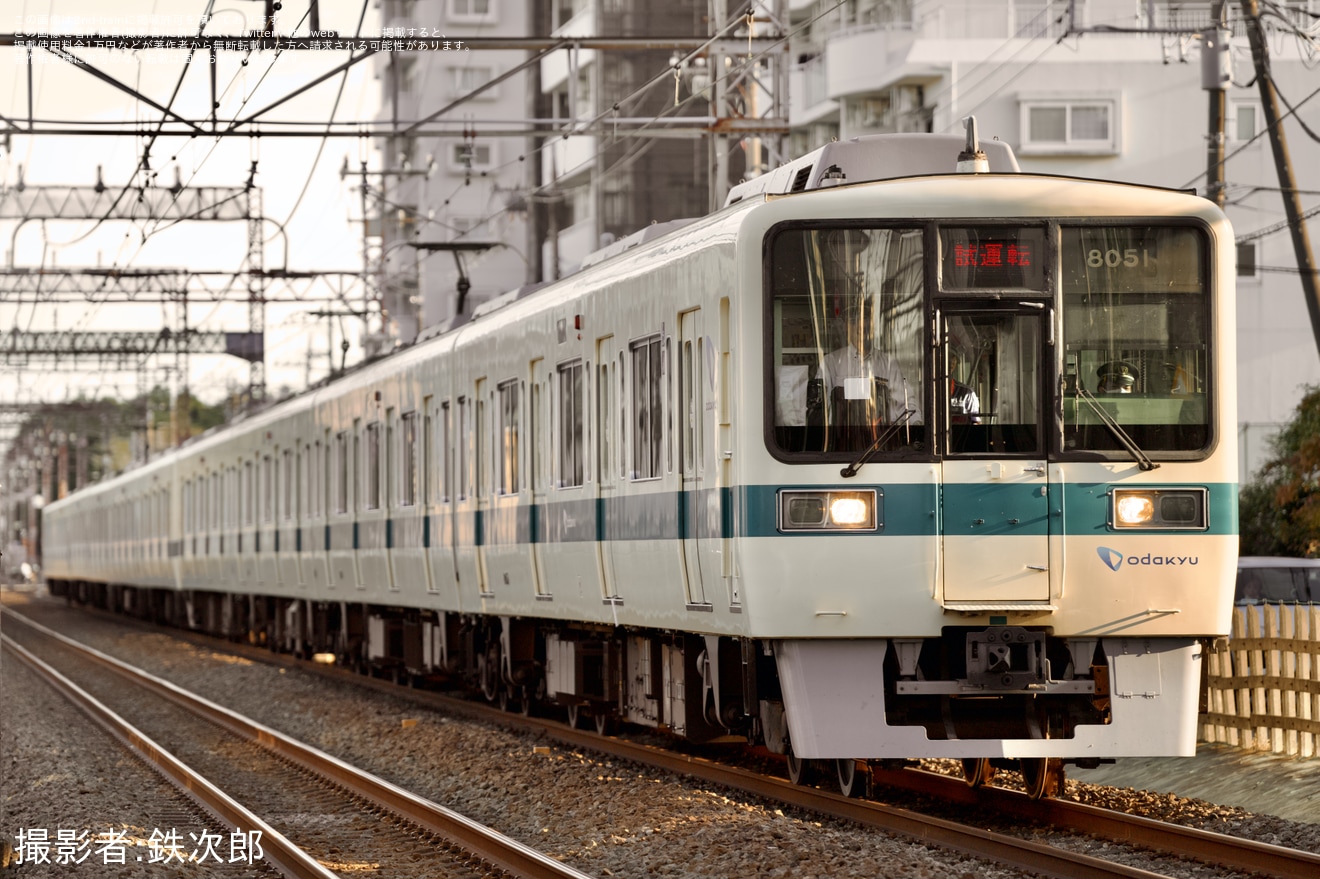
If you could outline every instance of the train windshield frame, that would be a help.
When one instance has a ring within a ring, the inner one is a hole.
[[[1200,222],[1144,218],[983,220],[956,218],[946,220],[790,222],[772,228],[764,241],[765,440],[775,458],[794,463],[850,460],[867,451],[869,460],[920,460],[976,454],[1046,454],[1057,460],[1121,460],[1131,457],[1130,442],[1155,461],[1203,458],[1213,445],[1213,290],[1208,230]],[[957,309],[1012,309],[1019,305],[1038,309],[1042,334],[1039,397],[1032,401],[1047,436],[1016,450],[988,440],[984,449],[957,440],[965,434],[992,436],[995,412],[1008,412],[1003,381],[1012,368],[977,368],[986,346],[962,355],[931,336],[949,333]],[[958,418],[955,397],[979,401],[981,413]]]

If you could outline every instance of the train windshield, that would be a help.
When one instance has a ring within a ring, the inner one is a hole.
[[[1207,238],[1199,227],[1168,224],[1068,224],[1018,227],[944,226],[931,238],[931,227],[842,224],[782,228],[771,236],[767,250],[767,441],[782,458],[852,460],[864,452],[871,461],[914,454],[1069,454],[1111,457],[1198,454],[1211,442],[1210,298]],[[977,358],[932,360],[930,315],[937,313],[948,342],[980,338]],[[959,381],[975,391],[982,409],[976,418],[957,416]],[[1035,427],[1029,442],[1010,446],[1000,437],[1013,415],[1012,425]],[[932,363],[953,379],[951,397],[933,384]],[[978,254],[975,274],[958,262],[959,250]],[[985,346],[987,321],[995,321],[997,345]],[[984,261],[1002,259],[1006,267],[988,271]],[[1004,359],[1015,351],[1006,339],[1022,347],[1013,365]],[[925,289],[933,275],[941,278],[939,292]],[[986,437],[986,448],[967,445],[968,438]],[[946,242],[945,253],[930,249],[935,241]],[[1051,412],[1063,425],[1050,430]],[[999,358],[986,367],[987,351]],[[1055,324],[1046,328],[1032,314]]]
[[[1064,451],[1121,452],[1124,447],[1118,433],[1105,425],[1101,410],[1112,417],[1143,452],[1195,452],[1209,443],[1209,293],[1206,279],[1204,235],[1195,228],[1166,226],[1065,227],[1061,229],[1060,274],[1063,313],[1064,419]]]
[[[786,229],[772,238],[768,276],[772,288],[773,368],[776,443],[783,453],[861,453],[874,447],[873,458],[924,448],[926,420],[923,410],[925,317],[924,237],[921,228],[848,227]]]

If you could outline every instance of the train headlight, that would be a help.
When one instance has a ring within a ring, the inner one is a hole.
[[[879,494],[875,489],[846,491],[816,490],[784,490],[779,492],[778,527],[781,532],[810,531],[877,531]]]
[[[1134,527],[1148,524],[1154,516],[1154,500],[1149,494],[1125,493],[1120,496],[1116,491],[1115,496],[1115,524],[1119,527]]]
[[[842,526],[861,526],[869,523],[871,516],[871,506],[864,498],[844,496],[833,498],[830,505],[830,518],[836,524]]]
[[[1182,489],[1117,489],[1112,490],[1111,526],[1116,529],[1163,530],[1204,530],[1208,527],[1207,506],[1207,490],[1202,488]]]

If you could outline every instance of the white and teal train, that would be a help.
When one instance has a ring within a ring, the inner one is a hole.
[[[1036,794],[1057,785],[1060,763],[1194,753],[1203,646],[1229,630],[1237,542],[1233,230],[1214,204],[1184,191],[1020,173],[1008,147],[934,135],[893,135],[833,144],[735,190],[724,210],[622,240],[566,280],[492,301],[449,330],[47,507],[44,567],[53,589],[72,598],[404,676],[459,676],[511,707],[566,705],[570,715],[658,727],[698,742],[740,737],[788,755],[792,775],[827,760],[848,794],[864,789],[866,760],[961,757],[974,784],[1005,760],[1019,760]]]

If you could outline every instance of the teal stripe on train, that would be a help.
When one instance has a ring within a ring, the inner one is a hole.
[[[642,495],[619,496],[470,513],[458,517],[457,545],[510,545],[607,541],[669,540],[681,538],[772,537],[812,538],[821,534],[812,532],[780,534],[777,524],[778,491],[782,488],[797,490],[838,486],[791,485],[787,486],[755,485],[694,492],[655,492]],[[1062,531],[1074,535],[1113,533],[1107,528],[1111,482],[1047,486],[1044,504],[1039,494],[1040,484],[1003,485],[957,484],[862,484],[846,486],[849,490],[873,489],[877,492],[879,531],[841,535],[857,539],[880,536],[933,536],[937,529],[937,499],[942,491],[945,504],[940,523],[945,534],[1005,534],[1040,535]],[[1238,532],[1237,484],[1195,484],[1208,490],[1209,524],[1207,534],[1235,536]],[[445,545],[437,536],[441,517],[429,517],[424,529],[399,530],[395,546]],[[1154,530],[1133,533],[1174,534],[1187,532]],[[1183,488],[1169,483],[1150,488]]]

